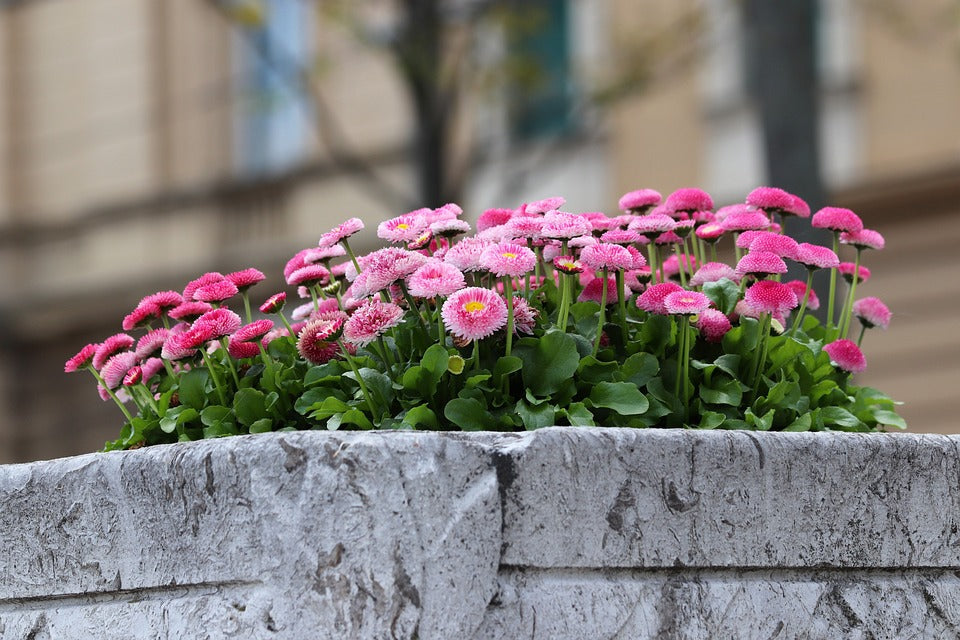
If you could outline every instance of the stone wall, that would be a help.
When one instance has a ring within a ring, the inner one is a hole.
[[[960,439],[946,436],[770,433],[550,428],[527,434],[345,433],[302,432],[251,436],[0,467],[0,637],[36,640],[51,638],[439,638],[721,638],[952,637],[960,633]]]

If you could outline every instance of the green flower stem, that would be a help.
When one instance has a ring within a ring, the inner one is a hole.
[[[337,340],[337,343],[340,347],[342,352],[356,377],[358,383],[372,417],[379,423],[382,416],[377,414],[376,407],[359,371],[353,358],[341,340]]]
[[[608,293],[608,270],[605,268],[602,269],[602,289],[600,309],[598,320],[597,333],[594,341],[593,350],[593,356],[597,355],[598,351],[605,319],[606,305]]]
[[[93,375],[102,388],[104,388],[120,409],[128,421],[132,421],[133,418],[129,411],[113,391],[107,386],[97,370],[90,364],[86,365],[86,367]]]
[[[240,383],[238,373],[234,364],[233,359],[229,356],[228,343],[228,339],[225,337],[221,338],[220,342],[226,355],[226,359],[227,367],[231,373],[237,388],[240,389]]]
[[[169,376],[173,379],[179,381],[179,377],[174,370],[172,365],[165,357],[162,361],[166,371]]]
[[[542,247],[532,247],[535,253],[537,258],[535,265],[534,276],[537,282],[539,282],[539,278],[541,274],[541,267],[546,265],[543,264]],[[532,244],[532,241],[528,240],[528,242]]]
[[[679,398],[681,391],[681,381],[683,370],[684,347],[686,330],[682,323],[677,323],[675,317],[671,315],[671,321],[677,327],[676,372],[674,390],[674,396]]]
[[[297,337],[290,324],[282,312],[283,311],[278,311],[277,314],[280,318],[283,324],[288,331],[292,339],[295,341]]]
[[[780,233],[783,235],[787,235],[787,229],[786,231],[787,224],[787,220],[789,216],[785,213],[781,213],[779,217],[780,221],[781,229]]]
[[[313,286],[308,287],[314,307],[315,311],[319,311],[319,301],[316,290],[317,289]]]
[[[682,287],[686,288],[686,269],[685,265],[686,263],[686,251],[685,240],[682,239],[682,242],[677,247],[678,267],[678,271]]]
[[[813,270],[808,270],[808,277],[806,283],[806,288],[800,307],[790,331],[790,335],[793,336],[801,325],[804,313],[808,304],[813,278]]]
[[[865,333],[867,326],[862,324],[860,332],[857,341],[857,346],[860,347],[862,343]]]
[[[690,329],[691,316],[684,315],[684,320],[680,323],[684,334],[684,355],[683,366],[682,389],[684,412],[684,420],[686,421],[689,416],[690,393],[689,388],[689,382],[690,376],[689,372],[690,362],[690,356],[692,345],[692,335]]]
[[[348,241],[345,237],[340,243],[341,243],[354,266],[358,274],[362,271],[353,251],[350,246]]]
[[[473,352],[472,356],[473,362],[473,370],[477,372],[480,368],[480,363],[479,340],[474,339],[473,342]]]
[[[625,275],[623,270],[618,269],[615,274],[618,298],[618,308],[621,327],[623,331],[623,335],[627,336],[626,319],[626,306]]]
[[[441,300],[437,300],[436,316],[436,320],[438,329],[438,342],[441,346],[445,346],[445,330],[442,316],[441,312],[442,304]]]
[[[827,316],[827,331],[830,332],[834,327],[834,311],[838,269],[836,268],[831,268],[829,288]],[[834,232],[833,241],[833,252],[838,255],[839,247],[839,236],[838,232]]]
[[[241,295],[243,302],[245,311],[245,315],[247,324],[250,324],[252,321],[252,315],[251,308],[247,291],[242,291]]]
[[[840,332],[840,337],[846,338],[849,331],[852,315],[852,307],[854,300],[855,294],[859,280],[859,267],[861,259],[862,251],[859,247],[856,253],[853,273],[853,277],[846,302],[841,313],[841,318],[840,325],[842,328]]]
[[[716,262],[718,261],[718,257],[716,245],[716,242],[712,242],[711,244],[710,242],[711,258],[712,261]]]
[[[561,302],[557,322],[559,328],[562,332],[566,332],[570,303],[570,291],[569,280],[572,276],[562,272],[560,274]]]
[[[505,355],[510,357],[512,349],[512,341],[514,330],[514,316],[513,293],[512,278],[509,276],[504,276],[504,291],[506,299],[508,315],[507,315],[506,338]]]
[[[205,348],[201,347],[199,350],[217,390],[220,401],[222,405],[226,406],[227,402],[226,399],[226,395],[218,374],[217,374],[212,362],[206,352]]]
[[[165,313],[161,315],[161,321],[165,329],[169,330],[170,328],[170,324],[168,316]]]
[[[415,313],[420,327],[427,336],[429,332],[426,325],[427,325],[429,321],[425,321],[419,306],[409,292],[402,279],[398,281],[404,297],[410,309]]]
[[[651,270],[651,283],[656,285],[657,281],[656,275],[657,273],[657,250],[655,240],[651,239],[647,246],[648,251],[649,263]]]
[[[698,266],[703,264],[703,253],[701,244],[699,239],[694,234],[690,238],[690,244],[694,257],[695,262]]]
[[[274,389],[276,384],[276,377],[272,359],[268,354],[262,343],[262,339],[256,341],[260,352],[261,358],[266,370],[269,371],[274,382]]]
[[[759,349],[754,352],[755,358],[751,368],[752,372],[751,378],[753,382],[750,403],[751,405],[755,399],[759,388],[760,379],[767,352],[769,335],[771,324],[771,314],[763,313],[761,319],[760,326],[761,328]]]
[[[135,389],[140,392],[143,400],[153,411],[155,415],[159,416],[160,412],[152,393],[142,381],[134,387],[130,387],[131,391]]]
[[[740,248],[737,245],[737,241],[739,236],[739,232],[734,232],[734,243],[735,259],[738,264],[742,257]]]
[[[384,364],[388,367],[388,371],[392,372],[396,365],[390,350],[387,346],[382,336],[378,336],[377,343],[381,351]]]

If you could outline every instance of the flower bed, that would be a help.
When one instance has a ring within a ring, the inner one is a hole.
[[[300,250],[284,268],[285,281],[307,301],[285,318],[286,291],[268,297],[255,320],[248,291],[265,276],[253,268],[229,274],[206,273],[179,292],[165,291],[146,296],[123,321],[124,331],[143,329],[139,339],[123,332],[85,347],[65,364],[67,372],[86,368],[96,377],[102,398],[115,400],[127,419],[119,439],[106,445],[110,449],[267,431],[321,429],[531,430],[550,425],[644,427],[652,426],[790,431],[868,431],[905,426],[891,399],[877,390],[854,386],[849,377],[867,366],[861,346],[866,328],[887,327],[891,315],[879,299],[855,297],[870,272],[860,263],[864,251],[883,249],[884,239],[848,210],[828,206],[813,214],[799,197],[765,186],[752,192],[744,203],[714,210],[710,195],[697,189],[679,189],[664,200],[652,189],[628,193],[620,200],[621,215],[562,212],[563,198],[553,198],[510,209],[491,209],[479,216],[473,236],[457,205],[414,211],[379,224],[377,234],[392,246],[356,257],[349,240],[365,226],[355,217],[322,235],[317,247]],[[813,226],[833,232],[833,248],[795,242],[783,230],[808,219]],[[825,325],[808,313],[821,303],[810,285],[817,269],[831,270]],[[807,281],[781,282],[789,260],[805,267]],[[731,243],[737,260],[733,266],[717,261],[717,245]],[[852,253],[853,262],[840,262],[841,244]],[[239,296],[245,318],[228,307]],[[850,282],[845,292],[837,286],[841,275]]]

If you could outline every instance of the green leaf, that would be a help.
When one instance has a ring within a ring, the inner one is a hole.
[[[230,408],[219,405],[212,405],[204,409],[200,414],[201,422],[208,427],[218,425],[228,420],[232,421],[232,412]]]
[[[662,354],[665,348],[670,342],[672,338],[674,330],[674,324],[671,317],[662,315],[650,314],[644,322],[639,333],[640,342],[646,347],[646,350],[655,354]]]
[[[237,420],[241,424],[249,427],[255,422],[268,416],[268,412],[266,406],[265,394],[257,389],[245,388],[237,391],[234,397],[233,410]]]
[[[848,428],[856,428],[864,426],[862,422],[847,410],[840,407],[831,406],[821,408],[820,413],[825,425],[835,425]]]
[[[903,418],[893,411],[881,409],[876,409],[872,411],[873,418],[877,421],[878,424],[904,429],[907,429],[907,424]]]
[[[271,432],[273,429],[273,420],[270,418],[262,418],[252,423],[249,427],[250,434]]]
[[[580,359],[575,340],[570,335],[557,331],[550,331],[534,342],[535,346],[528,343],[518,345],[515,352],[523,361],[522,377],[525,386],[538,396],[548,396],[558,390],[564,381],[573,377],[577,369]]]
[[[724,423],[726,416],[721,413],[710,411],[705,411],[701,417],[699,428],[704,429],[715,429]]]
[[[465,388],[474,388],[478,387],[491,378],[491,374],[487,373],[481,373],[479,374],[473,375],[467,378],[465,382]]]
[[[379,371],[371,368],[361,368],[359,372],[368,389],[374,396],[374,403],[380,407],[389,407],[393,400],[393,388],[391,379],[387,376]],[[353,377],[353,372],[348,372],[345,376]]]
[[[339,361],[333,360],[323,365],[311,367],[304,376],[304,386],[308,387],[329,382],[334,382],[339,380],[343,372],[343,368]]]
[[[737,284],[726,278],[721,278],[719,281],[704,283],[702,290],[704,294],[714,302],[719,310],[727,315],[731,314],[734,310],[739,298],[739,288]]]
[[[660,366],[658,360],[654,355],[645,352],[641,352],[632,355],[627,358],[620,367],[620,376],[622,381],[630,382],[641,388],[645,386],[648,382],[658,374]]]
[[[434,383],[438,382],[447,370],[449,361],[449,354],[445,348],[439,344],[434,344],[425,350],[420,363],[424,370],[428,372],[432,377]]]
[[[347,411],[350,407],[345,402],[334,396],[329,396],[320,402],[312,406],[309,414],[309,418],[317,421],[326,419],[335,414]]]
[[[620,368],[617,362],[611,361],[604,362],[591,355],[588,355],[580,360],[577,373],[577,381],[592,385],[601,382],[607,382],[612,381],[615,374]]]
[[[625,382],[601,382],[592,389],[588,400],[594,407],[610,409],[622,415],[637,415],[642,414],[649,408],[649,401],[637,387],[631,383]]]
[[[548,404],[534,405],[529,404],[526,400],[520,399],[516,404],[516,411],[520,418],[526,430],[533,430],[544,427],[555,425],[556,406]]]
[[[444,409],[444,416],[451,422],[465,431],[478,431],[492,426],[492,417],[478,400],[471,398],[456,398],[447,403]]]
[[[295,401],[294,408],[298,414],[304,415],[318,408],[323,401],[329,397],[335,397],[334,390],[326,387],[308,389]]]
[[[769,431],[772,426],[775,413],[773,409],[770,410],[762,416],[757,416],[749,407],[745,412],[746,422],[754,428],[763,431]]]
[[[699,396],[706,404],[719,404],[733,406],[735,407],[740,405],[742,398],[742,385],[736,380],[729,380],[714,380],[711,388],[701,384],[699,388]]]
[[[736,354],[725,354],[717,357],[713,364],[722,371],[728,374],[735,379],[739,377],[738,373],[741,360],[740,356]]]
[[[181,377],[178,392],[181,405],[185,405],[200,410],[207,404],[207,398],[206,385],[209,377],[209,373],[205,368],[191,369]]]
[[[159,422],[160,429],[166,433],[173,433],[180,426],[196,420],[200,414],[196,409],[183,405],[168,410],[165,416]]]
[[[402,423],[410,426],[414,428],[423,427],[430,429],[438,429],[438,423],[437,417],[433,410],[429,408],[425,403],[412,408],[407,411],[403,418]]]
[[[799,416],[796,420],[785,428],[784,431],[789,432],[797,432],[810,431],[812,424],[811,414],[805,413]]]
[[[594,414],[588,409],[584,403],[578,402],[570,404],[566,409],[561,409],[560,413],[566,416],[571,426],[595,426]]]
[[[364,412],[356,408],[352,408],[340,415],[340,424],[351,424],[357,426],[363,430],[371,430],[375,427]]]
[[[515,355],[499,357],[494,366],[493,373],[493,379],[495,384],[499,384],[503,377],[511,374],[522,369],[523,365],[523,360]]]

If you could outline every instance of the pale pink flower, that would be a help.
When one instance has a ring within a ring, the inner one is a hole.
[[[346,256],[346,251],[343,246],[338,244],[331,247],[321,247],[304,250],[302,255],[302,259],[305,264],[303,266],[320,262],[329,268],[328,261],[336,257]]]
[[[503,226],[505,231],[505,238],[509,239],[520,238],[528,238],[534,240],[540,238],[543,222],[543,217],[529,215],[527,216],[516,216],[507,221]]]
[[[479,287],[467,287],[451,295],[443,304],[441,314],[446,327],[451,334],[463,340],[476,340],[486,338],[505,326],[507,321],[507,309],[504,300],[491,290]]]
[[[304,320],[310,316],[310,314],[316,309],[312,301],[301,304],[293,309],[290,315],[291,319],[295,321],[299,321]]]
[[[743,256],[738,263],[736,269],[736,273],[742,277],[750,275],[759,278],[763,278],[775,274],[782,274],[787,272],[787,267],[784,260],[774,253],[766,251],[759,251],[749,253]]]
[[[141,366],[142,376],[142,380],[146,382],[156,375],[161,371],[165,369],[165,367],[162,359],[158,357],[151,357],[142,362]]]
[[[595,270],[605,269],[610,270],[623,270],[634,268],[634,256],[625,248],[619,245],[610,243],[600,243],[585,248],[581,251],[580,260],[587,268]]]
[[[602,302],[604,279],[601,277],[594,277],[588,281],[578,297],[579,302],[589,301],[598,303]],[[611,276],[606,279],[607,289],[606,305],[616,304],[619,299],[616,284],[616,279]]]
[[[194,293],[197,289],[203,286],[224,280],[225,276],[218,272],[207,272],[198,278],[188,283],[185,287],[183,291],[182,297],[184,301],[188,301],[195,300]]]
[[[242,323],[240,316],[226,308],[218,308],[207,312],[198,318],[192,325],[191,329],[196,329],[209,331],[211,340],[227,336],[239,329]]]
[[[664,297],[663,301],[663,305],[669,314],[678,315],[695,315],[701,313],[710,307],[712,303],[710,299],[705,294],[694,291],[676,291]]]
[[[637,232],[632,230],[615,228],[605,232],[601,235],[600,240],[607,243],[611,243],[621,245],[626,245],[639,244],[647,241],[646,237]]]
[[[283,269],[283,274],[285,279],[289,277],[294,271],[305,267],[314,264],[314,262],[311,258],[316,248],[309,248],[298,251],[295,255],[288,260]]]
[[[584,270],[584,265],[573,257],[571,256],[556,256],[552,262],[554,268],[563,273],[570,274],[581,274]]]
[[[868,229],[861,229],[860,231],[848,232],[841,232],[839,239],[839,243],[853,246],[861,250],[865,249],[882,250],[886,244],[884,238],[879,232]]]
[[[124,378],[128,371],[137,364],[137,355],[132,351],[124,351],[114,354],[110,359],[105,362],[100,370],[100,374],[108,389],[115,389],[121,385]]]
[[[266,278],[265,274],[255,268],[249,268],[228,274],[224,277],[235,285],[240,292],[244,291],[254,285],[265,280]]]
[[[739,278],[734,269],[725,263],[717,262],[709,262],[703,264],[692,277],[689,282],[689,286],[701,286],[706,283],[718,281],[724,277],[734,282],[738,282]]]
[[[878,327],[885,330],[888,328],[892,315],[889,309],[879,298],[873,297],[867,297],[855,301],[852,307],[853,314],[857,317],[861,324],[867,328],[871,328]]]
[[[482,267],[497,276],[520,276],[533,271],[537,261],[536,254],[524,245],[510,242],[501,242],[486,248],[480,256],[479,260]]]
[[[855,263],[847,262],[842,262],[837,267],[838,271],[848,283],[852,283],[854,279],[854,274],[856,266]],[[870,279],[871,272],[867,267],[860,265],[857,274],[857,279],[858,283],[864,283]]]
[[[724,335],[732,328],[729,318],[719,310],[708,308],[701,312],[696,323],[696,327],[704,338],[709,342],[717,343],[721,341]]]
[[[579,236],[588,236],[592,234],[592,225],[588,219],[576,214],[568,213],[557,211],[550,211],[544,217],[543,225],[541,229],[541,236],[546,238],[557,239],[567,239]]]
[[[651,213],[646,215],[635,218],[628,226],[628,230],[630,230],[650,238],[655,238],[665,232],[672,231],[676,225],[676,221],[668,215],[655,213]]]
[[[385,303],[376,299],[372,299],[365,302],[354,311],[343,327],[343,335],[346,340],[359,346],[365,346],[401,322],[404,314],[403,309],[394,303]]]
[[[438,296],[446,297],[465,286],[464,274],[452,264],[434,259],[422,265],[407,278],[407,286],[411,295],[418,298],[432,298]]]
[[[64,369],[64,373],[69,373],[74,372],[81,368],[85,367],[93,358],[99,346],[99,343],[91,343],[86,345],[72,357],[65,362]]]
[[[655,240],[655,244],[660,246],[667,245],[679,244],[682,242],[682,238],[672,231],[668,231],[659,235]]]
[[[598,244],[599,240],[591,235],[582,235],[584,236],[579,236],[569,239],[568,243],[568,247],[575,248],[581,248]]]
[[[484,269],[480,263],[480,256],[486,248],[494,243],[475,238],[468,237],[461,240],[447,251],[443,259],[463,272],[476,271]]]
[[[849,209],[837,207],[824,207],[814,214],[811,220],[811,226],[818,228],[828,229],[835,232],[853,232],[863,230],[863,225],[862,221],[855,213]]]
[[[305,360],[314,364],[323,364],[336,357],[339,349],[335,341],[342,329],[345,334],[346,328],[343,319],[339,318],[313,320],[306,324],[300,332],[297,341],[297,350]]]
[[[687,237],[694,229],[696,223],[691,219],[687,218],[685,219],[677,220],[676,224],[673,230],[675,234],[682,238]]]
[[[618,219],[609,217],[604,212],[587,212],[579,214],[590,221],[592,229],[595,234],[601,233],[619,227]]]
[[[857,345],[852,341],[845,339],[840,339],[825,345],[822,349],[829,355],[832,364],[845,371],[852,373],[859,373],[865,370],[867,365],[865,356]]]
[[[804,295],[808,295],[807,308],[811,310],[817,310],[820,306],[820,302],[815,290],[807,287],[805,282],[801,280],[794,280],[784,283],[793,290],[798,299],[802,302]]]
[[[742,209],[731,213],[722,219],[721,224],[725,230],[733,232],[739,232],[751,230],[767,230],[770,226],[770,220],[766,214],[761,211],[757,210]]]
[[[758,312],[763,313],[768,313],[775,316],[782,316],[798,306],[799,302],[795,293],[790,287],[782,283],[771,280],[759,280],[745,290],[744,299],[748,305]]]
[[[308,286],[325,283],[329,280],[330,274],[329,270],[318,264],[310,264],[292,271],[286,278],[287,285],[297,286],[302,284]]]
[[[685,291],[680,285],[672,282],[665,282],[652,285],[645,290],[637,299],[636,304],[641,310],[660,315],[670,315],[664,304],[664,299],[672,293]]]
[[[692,188],[684,188],[673,192],[667,198],[664,204],[667,209],[677,212],[688,212],[713,209],[713,201],[709,194],[700,189]]]
[[[140,338],[137,342],[135,352],[140,360],[145,360],[152,356],[161,350],[164,343],[170,334],[169,330],[162,328],[158,328],[147,333]]]
[[[279,313],[283,308],[285,304],[287,296],[286,292],[280,292],[269,297],[259,308],[260,312],[266,314],[270,314]]]
[[[455,218],[447,220],[439,220],[431,223],[429,230],[437,237],[450,238],[470,232],[471,228],[468,222]]]
[[[353,217],[347,220],[322,235],[317,245],[322,248],[331,247],[347,239],[364,228],[364,223],[358,218]]]
[[[478,218],[476,225],[478,231],[483,231],[492,227],[499,226],[506,224],[516,213],[513,209],[493,208],[484,211]]]
[[[414,240],[429,227],[424,214],[433,211],[430,209],[418,209],[380,223],[377,229],[377,237],[392,242],[410,242]]]
[[[662,197],[660,193],[652,189],[642,189],[628,192],[619,198],[619,209],[625,211],[638,212],[642,212],[650,207],[655,206],[661,202]]]
[[[807,269],[812,271],[823,268],[836,268],[840,264],[838,256],[829,248],[814,244],[806,243],[799,243],[795,259],[798,262],[805,265]]]
[[[120,333],[110,336],[98,345],[92,359],[92,364],[95,369],[101,369],[109,358],[119,351],[129,348],[134,345],[134,338],[124,333]]]
[[[531,306],[526,299],[520,296],[513,296],[514,331],[517,335],[522,334],[533,335],[536,321],[538,314],[537,309]]]
[[[226,279],[209,283],[200,286],[195,289],[193,297],[196,301],[211,303],[219,303],[232,297],[238,293],[238,288],[234,283]]]
[[[566,202],[565,198],[561,197],[552,197],[525,204],[523,208],[524,215],[540,214],[556,210],[563,206]]]

